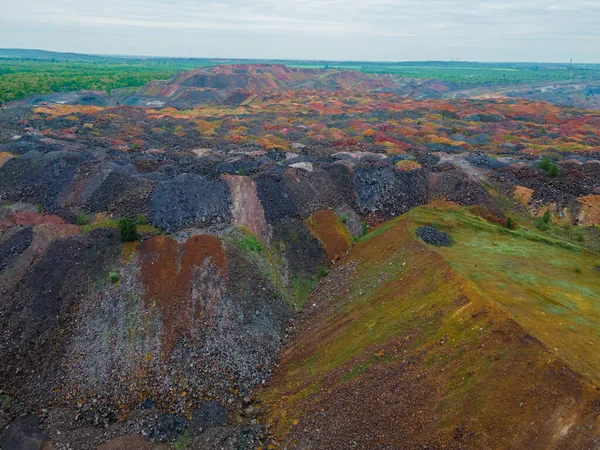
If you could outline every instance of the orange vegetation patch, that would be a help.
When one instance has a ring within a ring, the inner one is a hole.
[[[222,278],[226,278],[226,257],[220,238],[213,236],[200,235],[192,237],[180,248],[176,240],[166,236],[157,236],[144,241],[139,250],[142,281],[146,287],[145,298],[145,306],[156,310],[160,316],[162,326],[161,335],[161,341],[166,354],[170,353],[174,343],[188,331],[197,326],[202,314],[202,305],[197,305],[192,295],[192,277],[196,271],[211,268],[216,269]]]
[[[396,164],[396,169],[403,172],[408,172],[422,168],[422,167],[418,162],[407,160],[403,161],[398,161]]]
[[[14,157],[15,156],[10,153],[6,152],[0,152],[0,167],[1,167],[10,159]]]
[[[532,196],[535,191],[533,189],[527,188],[523,186],[516,186],[513,195],[517,200],[525,206],[527,206]]]
[[[581,206],[580,211],[578,215],[578,224],[586,226],[600,225],[600,195],[590,195],[588,196],[580,197],[578,200]]]
[[[42,107],[34,108],[34,113],[46,114],[52,117],[52,118],[64,116],[69,116],[73,114],[79,113],[88,115],[92,115],[104,110],[104,107],[92,106],[70,105],[54,105],[50,106],[46,106]]]
[[[306,222],[307,226],[323,245],[327,255],[330,260],[337,260],[350,248],[352,241],[351,237],[342,223],[332,210],[321,210],[314,213]]]
[[[133,255],[139,246],[139,241],[134,241],[136,242],[126,242],[123,244],[122,253],[123,264],[125,264]]]

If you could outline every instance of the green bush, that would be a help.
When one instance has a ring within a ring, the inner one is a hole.
[[[553,164],[553,162],[547,157],[543,157],[539,164],[538,165],[539,168],[547,172]]]
[[[551,223],[552,215],[550,212],[551,211],[546,211],[542,217],[542,218],[545,223],[549,224]]]
[[[118,226],[120,237],[123,242],[129,242],[137,240],[137,225],[133,219],[127,218],[120,218],[118,221]]]
[[[536,220],[534,224],[537,229],[541,231],[545,231],[549,230],[550,226],[549,223],[545,222],[543,218],[540,218]]]
[[[347,214],[343,214],[340,218],[340,221],[344,224],[346,224],[348,219],[348,215]]]
[[[548,176],[552,178],[555,178],[559,176],[560,172],[558,165],[554,164],[553,164],[547,172]]]
[[[327,276],[328,272],[328,269],[326,268],[322,268],[321,271],[321,277],[323,277]]]
[[[361,237],[363,237],[367,235],[369,230],[368,223],[365,221],[364,220],[361,224]]]
[[[575,273],[579,273],[577,274],[581,273],[581,268],[578,266],[577,265],[574,269]]]
[[[583,242],[585,239],[585,235],[583,231],[584,230],[578,230],[576,233],[576,240],[579,242]]]
[[[149,222],[148,216],[146,215],[141,214],[136,216],[136,220],[137,225],[147,225]]]
[[[550,211],[546,211],[543,216],[537,219],[534,224],[536,228],[540,230],[541,231],[546,231],[551,228],[550,227],[552,219],[552,215]]]
[[[110,272],[108,277],[110,282],[114,284],[115,284],[120,281],[120,276],[118,273],[114,272]]]
[[[506,228],[510,230],[512,230],[516,229],[516,222],[510,217],[508,217],[506,221]]]
[[[37,206],[37,210],[38,214],[43,214],[44,212],[44,211],[43,207],[41,203],[38,203]]]
[[[88,225],[89,223],[89,218],[85,211],[81,211],[77,217],[76,220],[76,225],[81,226]]]
[[[548,157],[544,157],[540,162],[538,165],[539,168],[545,171],[551,178],[555,178],[560,174],[560,170],[557,164],[553,163]]]
[[[595,263],[595,268],[600,269],[600,260],[597,260]]]

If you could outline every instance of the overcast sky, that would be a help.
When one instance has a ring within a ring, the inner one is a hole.
[[[600,62],[600,0],[265,0],[0,0],[0,47],[40,49],[88,53],[166,56],[358,60],[443,60],[456,59],[482,61],[527,61],[578,62]]]

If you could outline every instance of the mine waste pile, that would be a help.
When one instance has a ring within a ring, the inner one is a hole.
[[[0,447],[4,449],[349,449],[600,449],[600,113],[530,100],[409,99],[387,78],[262,66],[232,66],[184,73],[167,82],[153,82],[114,105],[95,105],[74,94],[72,104],[52,103],[52,95],[37,104],[6,105],[0,112]]]

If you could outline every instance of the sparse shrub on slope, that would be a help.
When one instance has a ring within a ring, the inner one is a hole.
[[[149,223],[148,216],[144,214],[140,214],[136,216],[136,220],[137,225],[146,225]]]
[[[512,230],[516,229],[517,224],[516,223],[511,217],[508,217],[506,221],[506,228],[510,230]]]
[[[132,219],[128,218],[122,218],[118,220],[118,226],[121,240],[124,242],[129,242],[137,240],[137,224]]]
[[[76,225],[81,226],[88,225],[89,223],[89,218],[85,211],[81,211],[79,215],[77,216],[76,221]]]
[[[543,216],[537,219],[534,224],[536,228],[540,230],[541,231],[546,231],[550,228],[552,216],[550,212],[546,211]]]
[[[545,171],[548,175],[549,177],[554,178],[558,177],[560,173],[560,169],[557,164],[553,163],[548,157],[544,157],[538,165],[538,167]]]

